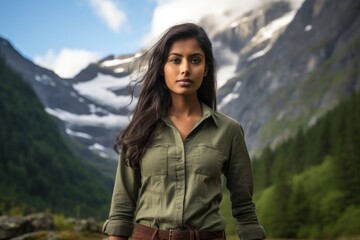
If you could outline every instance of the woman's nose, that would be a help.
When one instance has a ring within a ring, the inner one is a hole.
[[[187,61],[183,61],[181,65],[181,74],[185,74],[185,75],[190,73],[190,67],[188,62]]]

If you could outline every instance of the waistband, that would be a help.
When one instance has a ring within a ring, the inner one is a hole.
[[[154,228],[139,224],[138,223],[135,227],[134,235],[140,234],[144,236],[151,237],[150,239],[176,240],[219,240],[223,239],[225,240],[225,235],[224,231],[220,231],[200,230],[201,231],[193,230],[161,230],[157,228]]]

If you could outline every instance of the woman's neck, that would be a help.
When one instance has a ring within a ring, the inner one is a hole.
[[[168,116],[179,133],[183,142],[191,132],[197,122],[201,119],[202,115],[202,109],[201,104],[198,99],[197,96],[193,98],[190,96],[185,96],[177,95],[172,98],[172,105],[169,109]]]
[[[178,96],[172,96],[172,104],[169,110],[168,114],[169,116],[182,117],[196,116],[200,116],[202,115],[202,111],[201,104],[198,99],[197,96],[193,97],[189,96],[182,96],[176,95]]]

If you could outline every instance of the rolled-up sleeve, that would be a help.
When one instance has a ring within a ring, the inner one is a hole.
[[[109,217],[105,222],[102,229],[103,234],[111,236],[119,236],[128,237],[132,234],[134,226],[134,215],[135,213],[139,190],[141,184],[140,173],[140,169],[134,169],[125,165],[123,160],[120,158],[117,169],[116,174],[114,187],[111,204],[110,210]]]
[[[232,209],[232,213],[237,222],[237,232],[241,240],[246,240],[265,239],[266,237],[264,229],[259,223],[255,209],[255,205],[252,198],[253,192],[253,177],[252,168],[246,144],[244,138],[243,128],[239,125],[234,129],[231,148],[229,159],[226,167],[224,173],[227,179],[227,187],[229,190],[231,195]]]

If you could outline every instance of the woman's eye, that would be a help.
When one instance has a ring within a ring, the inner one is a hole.
[[[202,61],[198,58],[193,58],[191,61],[192,63],[197,64],[201,62]]]
[[[180,59],[176,58],[172,58],[174,59],[170,59],[171,62],[176,64],[180,63]]]

